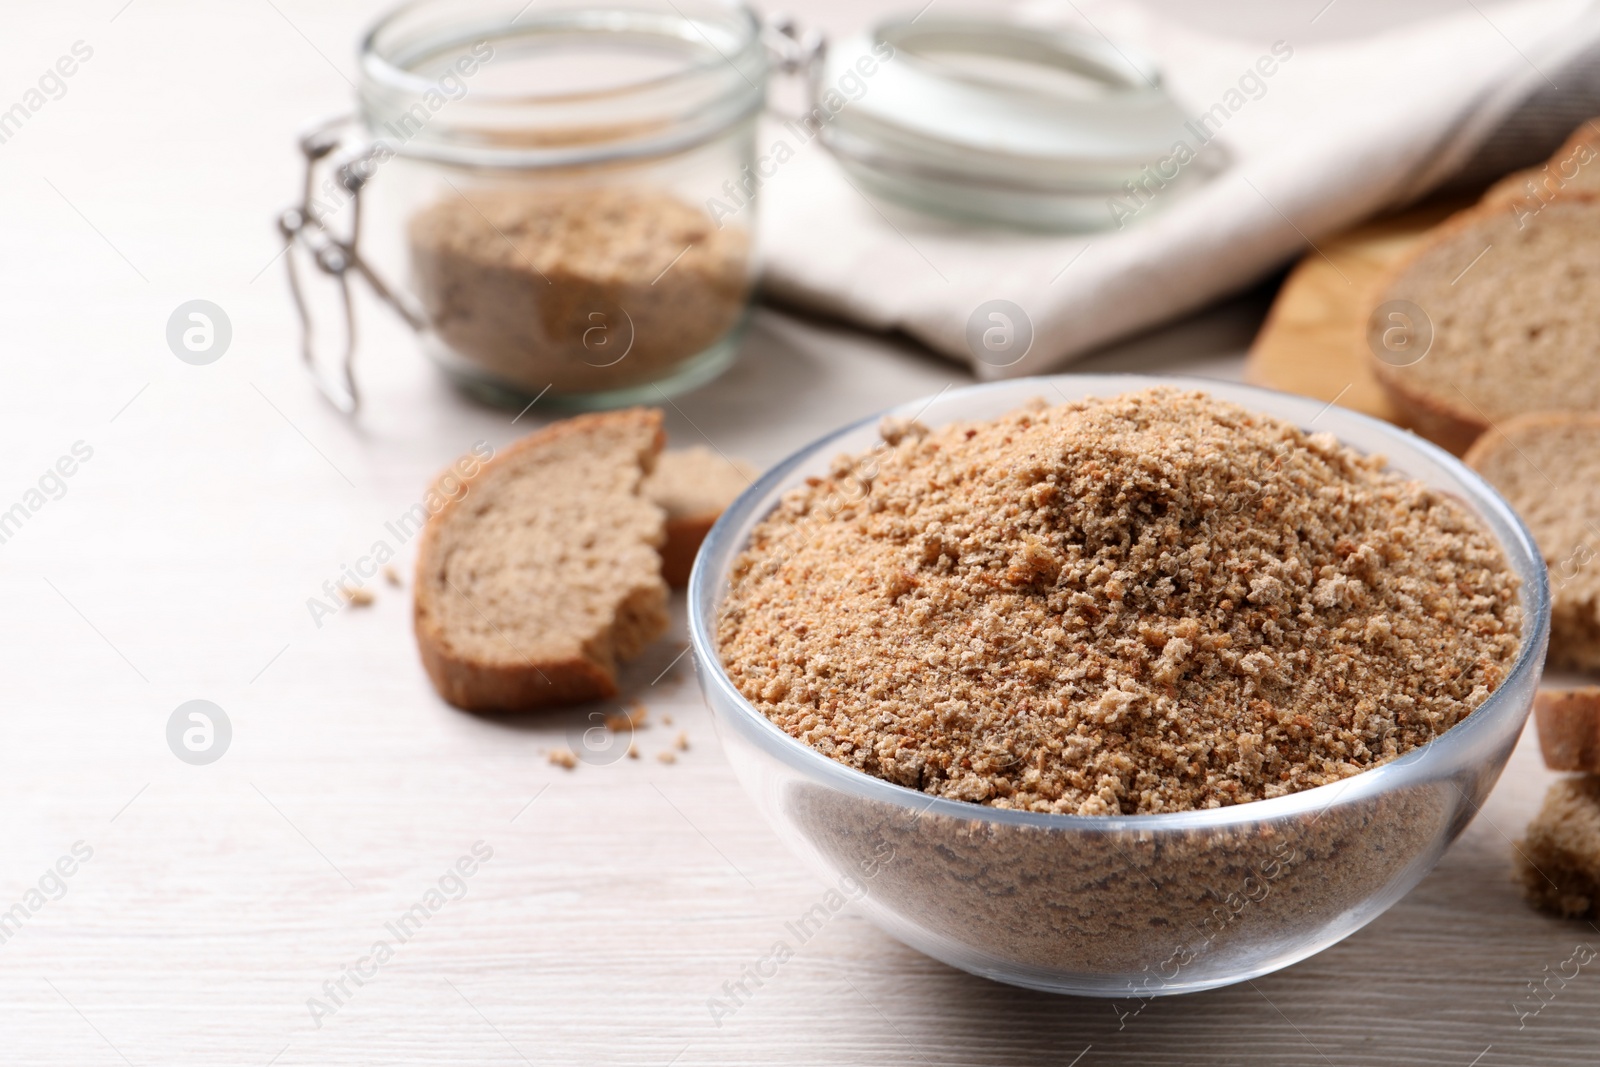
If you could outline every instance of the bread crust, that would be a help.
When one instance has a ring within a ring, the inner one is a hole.
[[[1375,379],[1407,423],[1424,436],[1457,455],[1463,455],[1490,427],[1489,420],[1464,397],[1461,403],[1452,403],[1408,386],[1402,369],[1389,365],[1373,355],[1372,359]],[[1393,288],[1401,277],[1435,248],[1465,231],[1490,220],[1507,208],[1507,202],[1485,200],[1450,217],[1433,229],[1427,238],[1409,250],[1384,273],[1374,290],[1373,307],[1387,300],[1405,298]],[[1600,193],[1586,190],[1573,190],[1559,194],[1554,200],[1600,204]]]
[[[720,514],[718,512],[707,515],[668,518],[666,526],[666,539],[661,551],[663,578],[671,588],[680,589],[687,586],[699,548]]]
[[[1536,697],[1534,708],[1542,756],[1549,769],[1562,772],[1577,771],[1593,774],[1600,773],[1600,687],[1591,687],[1571,690],[1540,690]]]
[[[1398,369],[1377,358],[1375,353],[1372,358],[1375,378],[1387,396],[1409,424],[1425,437],[1457,455],[1464,453],[1489,426],[1476,412],[1443,404],[1428,394],[1407,388]],[[1499,205],[1486,206],[1480,203],[1455,214],[1434,228],[1426,239],[1420,242],[1391,265],[1374,288],[1373,307],[1395,297],[1393,287],[1402,275],[1438,245],[1499,210]]]
[[[582,656],[512,665],[487,663],[456,651],[436,616],[432,583],[425,577],[435,564],[441,533],[451,515],[471,493],[442,494],[448,502],[427,520],[420,538],[414,582],[413,629],[423,666],[440,696],[461,709],[475,711],[518,711],[574,704],[616,696],[618,688],[614,669],[600,656]],[[634,408],[611,412],[579,416],[552,424],[509,445],[463,481],[469,488],[495,466],[566,436],[633,422],[642,417],[654,423],[653,459],[666,444],[658,409]],[[650,603],[634,603],[636,596],[620,605],[607,640],[623,658],[656,633],[645,636],[647,629],[665,629],[667,588],[664,582],[644,598]],[[455,473],[449,470],[434,483],[436,487]],[[649,625],[659,617],[660,627]]]
[[[1505,421],[1496,427],[1497,433],[1481,435],[1462,456],[1463,462],[1481,473],[1482,465],[1488,456],[1507,444],[1522,431],[1529,428],[1556,428],[1566,426],[1584,426],[1600,431],[1600,415],[1577,412],[1549,411],[1527,413]]]
[[[672,588],[679,589],[687,586],[701,544],[724,510],[758,476],[755,468],[740,460],[730,458],[721,452],[698,446],[662,454],[655,474],[646,482],[645,495],[666,510],[666,537],[661,551],[663,576]],[[729,477],[736,471],[738,478]]]

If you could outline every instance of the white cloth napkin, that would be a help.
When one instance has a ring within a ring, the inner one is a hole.
[[[1559,93],[1559,75],[1594,55],[1600,22],[1584,0],[1548,0],[1479,6],[1363,39],[1301,46],[1286,37],[1278,51],[1292,50],[1269,77],[1239,85],[1270,47],[1213,37],[1164,21],[1125,0],[1078,0],[1052,21],[1140,46],[1160,62],[1168,90],[1192,116],[1234,103],[1217,137],[1227,165],[1209,181],[1184,191],[1174,184],[1120,230],[1088,235],[1037,235],[959,225],[867,200],[816,141],[800,145],[791,130],[774,124],[762,137],[788,140],[796,150],[761,188],[764,285],[775,298],[883,331],[902,330],[990,379],[1053,369],[1099,344],[1184,313],[1245,286],[1328,235],[1388,207],[1406,203],[1450,178],[1504,127],[1527,120],[1518,107]],[[979,305],[997,298],[1019,305],[1031,321],[1034,338],[1026,357],[1008,366],[974,358],[968,344],[968,320]]]

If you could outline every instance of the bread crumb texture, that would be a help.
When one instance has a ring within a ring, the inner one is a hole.
[[[705,447],[696,447],[666,452],[661,455],[654,470],[644,483],[642,494],[667,512],[666,540],[661,550],[663,577],[671,587],[680,588],[687,585],[700,545],[721,513],[757,477],[757,471],[744,461],[730,458]]]
[[[1516,855],[1518,873],[1527,898],[1540,908],[1568,917],[1593,917],[1600,913],[1600,804],[1600,777],[1588,775],[1560,780],[1551,786],[1540,811],[1529,827]]]
[[[747,462],[734,458],[728,458],[702,445],[663,452],[642,490],[644,495],[666,511],[669,521],[676,519],[706,519],[714,521],[729,504],[754,481],[759,472]]]
[[[1490,533],[1458,503],[1336,442],[1199,393],[1163,388],[1016,412],[992,422],[889,427],[879,449],[835,461],[831,473],[792,491],[752,532],[718,622],[721,657],[734,685],[780,728],[840,763],[930,794],[1007,808],[1088,815],[1151,813],[1214,807],[1264,799],[1336,781],[1389,760],[1445,731],[1483,702],[1504,678],[1521,645],[1518,585]]]
[[[557,191],[491,187],[450,193],[419,211],[409,222],[408,235],[415,287],[435,332],[462,360],[530,392],[553,386],[558,393],[615,389],[660,379],[728,334],[742,317],[752,282],[749,236],[741,227],[720,228],[703,211],[666,193],[647,188],[604,188]]]
[[[1464,459],[1509,500],[1528,526],[1549,569],[1552,606],[1549,664],[1583,670],[1600,670],[1600,553],[1600,415],[1549,412],[1512,419],[1480,437]]]
[[[1424,358],[1405,366],[1374,365],[1381,378],[1424,412],[1444,412],[1481,430],[1521,414],[1544,411],[1593,411],[1600,402],[1600,383],[1593,341],[1600,298],[1600,197],[1570,192],[1531,215],[1493,205],[1468,211],[1440,227],[1384,285],[1379,301],[1405,299],[1420,307],[1431,325],[1432,340]]]
[[[462,708],[516,710],[615,696],[618,663],[631,659],[668,629],[667,590],[660,576],[659,547],[663,539],[664,513],[638,493],[662,443],[659,411],[634,409],[564,420],[516,442],[485,464],[427,525],[419,552],[414,611],[419,648],[431,678],[444,697]]]

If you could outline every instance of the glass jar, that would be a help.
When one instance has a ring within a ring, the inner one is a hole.
[[[301,139],[308,165],[305,201],[282,216],[296,301],[306,321],[305,355],[325,393],[345,411],[357,406],[351,326],[341,380],[320,372],[303,278],[306,259],[341,283],[348,315],[352,270],[415,328],[427,353],[461,386],[492,401],[521,405],[537,398],[568,407],[599,408],[660,399],[710,380],[732,361],[753,291],[756,193],[749,176],[768,68],[760,21],[746,6],[714,0],[609,0],[597,6],[530,4],[524,0],[417,0],[380,19],[362,42],[358,116],[321,125]]]

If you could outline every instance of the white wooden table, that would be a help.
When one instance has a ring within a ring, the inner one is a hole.
[[[396,326],[363,308],[369,413],[354,427],[321,403],[302,378],[270,220],[298,181],[290,130],[348,101],[351,46],[370,6],[281,0],[85,0],[0,13],[0,108],[8,107],[80,40],[93,54],[0,148],[0,300],[6,333],[0,388],[0,512],[22,502],[29,517],[0,544],[6,639],[0,642],[0,1063],[90,1065],[623,1064],[917,1064],[1278,1063],[1491,1065],[1600,1061],[1600,966],[1589,966],[1534,1017],[1528,988],[1600,932],[1526,910],[1508,878],[1510,847],[1549,780],[1526,741],[1482,815],[1423,886],[1370,927],[1313,960],[1240,988],[1154,1003],[1123,1021],[1108,1003],[1032,994],[962,975],[904,948],[845,910],[719,1027],[706,1003],[822,892],[753,813],[723,760],[677,636],[630,669],[630,687],[651,709],[639,759],[563,771],[544,756],[587,724],[583,710],[501,721],[460,714],[435,698],[414,656],[407,591],[375,583],[376,604],[314,623],[305,603],[380,538],[442,465],[479,438],[501,445],[540,420],[537,409],[519,422],[451,395]],[[841,422],[966,379],[957,369],[901,346],[763,311],[733,372],[668,412],[674,443],[701,440],[764,464]],[[1232,376],[1261,307],[1249,300],[1091,362],[1085,369],[1176,370]],[[233,323],[231,349],[210,367],[179,363],[163,340],[168,314],[195,297],[217,302]],[[208,767],[179,762],[166,743],[168,716],[190,699],[215,701],[233,724],[229,750]],[[78,441],[93,454],[29,507],[29,491]],[[442,880],[449,900],[394,929]],[[656,759],[681,729],[692,745],[671,766]]]

